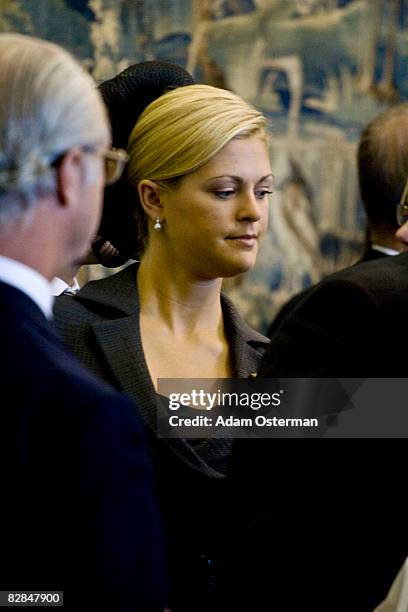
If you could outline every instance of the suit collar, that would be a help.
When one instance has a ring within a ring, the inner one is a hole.
[[[231,348],[234,372],[234,376],[240,378],[246,378],[252,374],[256,373],[263,355],[269,342],[269,339],[251,328],[243,319],[234,305],[224,294],[221,294],[221,301],[227,337]]]
[[[27,295],[42,311],[47,318],[52,319],[52,308],[54,299],[51,293],[50,284],[46,278],[36,270],[19,261],[0,255],[0,280],[21,291]]]
[[[364,252],[363,257],[356,263],[360,263],[370,261],[387,257],[387,254],[381,251],[371,248],[369,248]]]
[[[94,302],[102,306],[121,312],[126,315],[130,315],[139,310],[138,295],[137,291],[136,278],[138,262],[128,266],[121,271],[103,279],[89,282],[77,293],[76,298],[79,301]]]
[[[94,323],[92,327],[96,340],[110,368],[118,382],[121,390],[136,400],[140,414],[149,430],[157,436],[157,424],[158,418],[168,418],[164,407],[157,400],[157,395],[146,364],[141,341],[139,319],[139,305],[136,299],[134,311],[119,318],[98,323]],[[186,441],[181,438],[163,439],[163,443],[185,463],[191,468],[213,478],[222,478],[223,474],[219,473],[204,461]]]
[[[53,321],[48,319],[40,307],[23,291],[12,286],[7,283],[0,281],[0,312],[4,313],[2,316],[4,320],[17,321],[22,324],[29,325],[38,329],[43,334],[49,335],[53,342],[59,342],[59,338],[54,327]]]
[[[122,390],[131,396],[139,399],[139,408],[142,415],[152,429],[156,429],[155,415],[156,411],[155,390],[144,358],[140,330],[140,310],[136,279],[138,264],[128,265],[124,270],[103,279],[88,283],[84,288],[80,290],[75,299],[84,302],[93,302],[98,305],[98,311],[102,305],[110,314],[100,322],[93,322],[91,326],[97,342],[104,355],[109,366],[119,383]]]
[[[150,431],[157,435],[157,418],[166,417],[165,409],[157,400],[157,395],[146,364],[142,347],[139,318],[139,305],[136,281],[137,265],[131,265],[122,271],[101,281],[89,284],[74,298],[93,302],[115,311],[116,317],[91,324],[96,341],[117,381],[121,390],[136,400],[142,418]],[[223,474],[217,471],[204,461],[194,449],[183,438],[163,439],[164,444],[191,468],[212,478],[224,478]],[[209,444],[213,443],[210,439]]]
[[[248,377],[251,373],[256,372],[261,358],[267,346],[269,339],[251,328],[243,319],[236,308],[227,296],[221,293],[221,301],[227,337],[231,347],[232,352],[234,375],[238,377]],[[88,283],[77,295],[76,299],[95,302],[107,308],[115,310],[129,316],[136,315],[138,329],[139,313],[139,302],[136,281],[137,268],[140,264],[136,263],[128,266],[122,271],[104,279]],[[112,327],[120,327],[121,325],[118,320]],[[124,320],[122,324],[126,326]]]
[[[37,303],[26,293],[24,291],[5,282],[0,281],[0,291],[1,293],[0,308],[9,312],[12,319],[30,318],[33,322],[46,325],[48,321],[43,311]]]
[[[153,432],[157,432],[157,417],[163,409],[157,402],[155,390],[149,374],[142,347],[139,319],[139,305],[136,278],[138,264],[133,264],[116,274],[101,280],[89,283],[76,295],[75,300],[86,302],[94,302],[98,310],[106,309],[107,317],[102,321],[92,323],[92,330],[96,341],[121,389],[136,400],[141,414],[148,428]],[[235,376],[246,377],[252,372],[256,371],[269,339],[254,331],[245,323],[232,303],[226,296],[222,295],[221,300],[227,336],[231,347],[234,372]],[[205,462],[185,440],[179,439],[162,440],[168,447],[193,469],[213,478],[219,478],[223,476]],[[217,444],[217,440],[210,440],[208,445]]]

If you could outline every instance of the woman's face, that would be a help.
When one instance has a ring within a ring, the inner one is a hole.
[[[261,240],[267,228],[269,202],[268,198],[272,185],[272,176],[267,146],[264,139],[259,136],[252,136],[242,139],[232,140],[226,145],[206,164],[196,171],[187,175],[171,190],[162,194],[164,228],[160,238],[166,242],[166,251],[172,265],[188,267],[193,275],[205,279],[233,276],[247,271],[254,265]]]

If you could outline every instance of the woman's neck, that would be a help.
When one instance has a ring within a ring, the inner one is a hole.
[[[137,280],[141,312],[142,316],[150,318],[159,322],[167,327],[169,331],[177,335],[189,335],[211,330],[218,333],[222,322],[222,313],[220,299],[222,279],[203,279],[193,278],[186,270],[179,267],[172,268],[157,261],[153,255],[147,252],[142,259],[138,272]]]

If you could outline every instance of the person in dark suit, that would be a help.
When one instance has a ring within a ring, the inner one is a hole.
[[[395,207],[401,195],[401,191],[408,165],[408,104],[404,103],[392,107],[374,118],[364,129],[359,140],[357,156],[358,174],[361,197],[366,215],[366,237],[363,255],[355,265],[387,256],[393,256],[407,250],[408,234],[398,227],[395,212]],[[292,297],[280,310],[269,326],[267,336],[271,338],[294,307],[302,302],[312,289],[309,288]]]
[[[279,463],[279,522],[286,534],[281,547],[272,537],[264,542],[264,551],[291,549],[297,564],[291,578],[305,590],[292,592],[292,606],[281,610],[295,610],[298,596],[305,605],[312,601],[314,610],[326,610],[328,600],[330,611],[347,609],[369,612],[383,600],[393,579],[408,553],[408,539],[406,533],[406,508],[401,487],[404,477],[405,440],[341,440],[299,440],[296,446],[288,447],[288,440],[278,440],[279,446],[272,446],[272,440],[257,440],[250,454],[247,447],[241,449],[241,464],[236,469],[244,486],[253,493],[251,502],[268,507],[268,495],[265,490],[268,475],[263,467],[274,460]],[[401,322],[407,307],[408,285],[408,252],[394,257],[386,257],[354,266],[330,276],[317,285],[289,314],[273,337],[257,374],[265,378],[286,377],[370,378],[405,377],[405,368],[397,346],[401,339]],[[270,512],[258,530],[266,533],[273,516]],[[290,525],[304,524],[305,528],[295,539]],[[291,583],[278,572],[278,582],[283,588]],[[400,430],[403,439],[408,431]]]
[[[164,589],[161,533],[157,508],[153,497],[151,471],[144,432],[134,404],[85,370],[58,339],[52,321],[52,301],[49,281],[69,263],[73,270],[86,250],[99,222],[104,178],[103,157],[118,170],[121,156],[108,150],[110,136],[106,112],[90,78],[67,52],[48,42],[20,35],[0,34],[0,333],[2,342],[0,456],[0,482],[2,490],[0,513],[0,591],[63,591],[64,609],[73,611],[158,612],[163,609]]]
[[[134,256],[141,252],[141,261],[108,278],[88,283],[74,298],[58,297],[55,308],[56,323],[67,345],[97,374],[136,399],[149,432],[154,461],[157,490],[164,519],[170,578],[170,607],[173,612],[199,612],[230,609],[232,597],[221,584],[230,544],[230,530],[225,528],[224,518],[235,517],[228,476],[232,439],[215,438],[191,440],[182,437],[158,438],[157,419],[169,413],[157,400],[157,378],[197,378],[248,377],[257,367],[269,340],[246,325],[232,303],[221,292],[221,279],[252,268],[266,225],[271,176],[262,115],[230,92],[196,84],[173,89],[186,79],[176,69],[155,64],[133,68],[101,88],[110,110],[114,136],[121,126],[121,117],[141,111],[129,103],[138,91],[157,92],[139,118],[134,115],[129,144],[129,197],[123,184],[115,202],[113,189],[110,196],[116,219],[105,225],[101,234],[120,250]],[[135,237],[133,218],[137,218],[139,241]],[[122,138],[129,135],[122,128]]]
[[[286,441],[259,440],[250,453],[247,448],[237,448],[235,474],[251,494],[252,503],[268,507],[268,495],[264,487],[269,475],[264,466],[279,461],[279,482],[274,481],[274,491],[279,490],[279,501],[258,525],[258,532],[267,535],[264,541],[264,555],[274,550],[273,563],[282,603],[281,610],[298,609],[300,605],[318,610],[370,612],[383,600],[396,573],[407,555],[406,506],[401,485],[405,477],[405,439],[408,430],[400,429],[401,440],[346,440],[336,442],[300,440],[289,448]],[[408,252],[391,257],[382,257],[355,265],[331,275],[310,290],[292,309],[273,336],[259,368],[258,376],[268,378],[296,377],[301,378],[371,378],[406,377],[406,369],[397,346],[404,340],[401,324],[406,312],[408,299]],[[408,165],[408,151],[406,140],[398,138],[406,119],[407,106],[387,115],[399,122],[394,127],[394,149],[386,147],[371,160],[372,183],[363,186],[363,194],[377,197],[381,203],[387,197],[390,209],[393,198],[400,200]],[[398,208],[401,233],[406,230],[406,188]],[[278,521],[284,536],[280,539],[268,537],[270,522]],[[291,550],[293,571],[290,578],[281,570],[291,559],[286,550]],[[385,416],[392,406],[393,398],[389,397],[383,407]],[[263,596],[278,597],[272,587]],[[390,179],[400,174],[399,186]],[[291,531],[295,525],[303,525],[304,529]],[[290,591],[290,584],[296,584],[297,590]],[[334,426],[329,435],[336,437]],[[385,131],[377,137],[386,139]],[[375,182],[381,175],[384,183]],[[367,422],[371,418],[367,407]]]

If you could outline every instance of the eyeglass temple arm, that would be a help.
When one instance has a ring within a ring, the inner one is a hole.
[[[408,194],[408,181],[407,179],[404,189],[400,202],[400,206],[405,207],[403,208],[408,208],[408,203],[407,205],[406,201]]]

